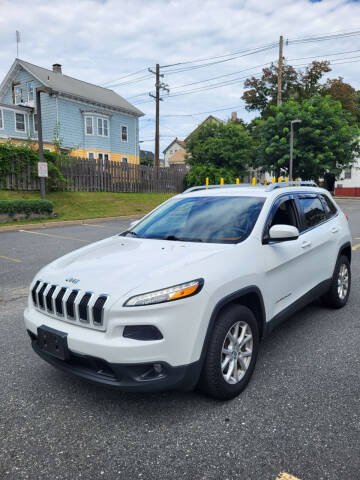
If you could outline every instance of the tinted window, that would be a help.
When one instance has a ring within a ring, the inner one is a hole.
[[[294,226],[298,228],[297,220],[292,199],[287,199],[281,202],[277,208],[272,221],[270,225],[270,228],[275,225],[281,224],[282,225],[287,225]]]
[[[193,197],[183,198],[167,202],[138,224],[129,232],[124,234],[135,236],[133,237],[216,243],[236,243],[245,239],[251,232],[253,228],[264,203],[264,198],[250,197],[213,196],[215,197]]]
[[[306,197],[299,199],[300,205],[304,215],[305,224],[305,228],[309,228],[315,226],[327,219],[322,203],[318,197]]]
[[[327,195],[321,195],[324,201],[325,210],[328,216],[331,216],[337,213],[337,209],[334,204]]]

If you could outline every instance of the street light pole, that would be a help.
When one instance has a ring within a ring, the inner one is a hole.
[[[291,121],[290,141],[290,153],[289,172],[289,178],[291,182],[293,179],[293,153],[294,133],[294,129],[293,125],[296,123],[301,123],[301,120],[297,119]]]

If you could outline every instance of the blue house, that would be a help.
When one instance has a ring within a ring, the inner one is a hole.
[[[15,144],[23,144],[26,139],[37,140],[36,89],[40,87],[46,89],[48,93],[41,93],[42,126],[44,149],[53,150],[55,141],[61,138],[61,148],[69,151],[70,155],[85,158],[95,158],[101,161],[110,160],[128,163],[139,164],[139,119],[143,113],[112,90],[64,75],[60,64],[54,64],[51,71],[16,58],[0,87],[0,141],[10,141]]]

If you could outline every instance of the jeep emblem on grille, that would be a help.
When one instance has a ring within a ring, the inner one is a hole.
[[[65,281],[70,283],[77,284],[80,280],[75,278],[71,278],[73,277],[65,279]]]

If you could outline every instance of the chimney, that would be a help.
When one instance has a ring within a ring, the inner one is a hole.
[[[52,65],[53,71],[53,72],[62,74],[62,65],[58,63],[56,63]]]
[[[231,122],[233,123],[237,123],[237,112],[232,112],[231,115]]]

